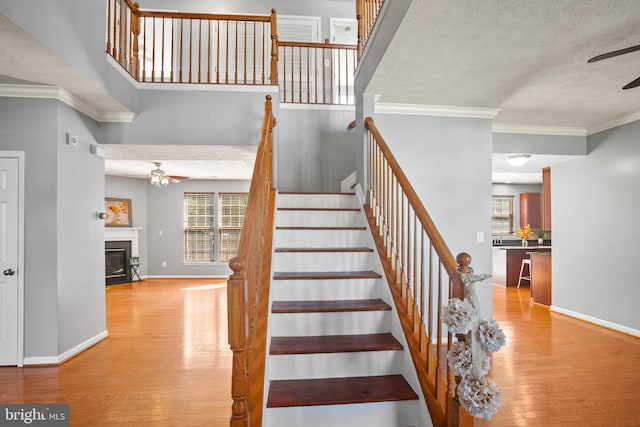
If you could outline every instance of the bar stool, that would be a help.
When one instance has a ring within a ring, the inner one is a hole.
[[[528,280],[530,284],[531,282],[531,260],[528,258],[524,258],[521,263],[521,267],[518,281],[517,288],[519,288],[522,280]],[[527,276],[523,276],[524,268],[526,264],[528,268]]]

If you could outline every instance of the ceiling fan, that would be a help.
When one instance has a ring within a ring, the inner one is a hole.
[[[590,63],[610,58],[629,53],[640,50],[640,45],[636,45],[622,49],[613,51],[596,56],[588,60],[587,63]],[[639,77],[625,85],[622,89],[629,89],[634,88],[640,86],[640,77]]]
[[[178,183],[189,179],[189,177],[184,176],[180,176],[168,175],[160,168],[161,164],[160,162],[153,162],[156,168],[151,171],[148,177],[151,184],[157,187],[166,187],[170,183]]]

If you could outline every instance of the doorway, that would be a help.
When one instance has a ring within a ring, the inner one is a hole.
[[[24,231],[23,221],[24,201],[24,152],[0,152],[0,304],[0,366],[23,366],[24,284],[23,254]]]

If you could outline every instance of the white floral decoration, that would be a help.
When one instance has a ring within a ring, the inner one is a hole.
[[[472,304],[465,300],[461,300],[457,298],[453,298],[449,300],[448,305],[443,307],[442,314],[442,320],[453,334],[465,334],[470,331],[476,318],[476,312]]]
[[[505,334],[494,319],[483,319],[478,325],[477,336],[483,350],[488,352],[491,354],[499,350],[505,343]]]
[[[486,377],[478,379],[471,377],[467,377],[462,379],[457,388],[458,398],[461,405],[473,416],[477,418],[485,418],[489,420],[497,411],[500,405],[500,392],[497,386],[490,378]]]
[[[447,354],[447,358],[454,375],[464,377],[473,376],[473,358],[470,345],[464,341],[458,341],[453,344]],[[485,354],[481,354],[481,365],[480,376],[483,376],[487,374],[490,368],[490,357]]]

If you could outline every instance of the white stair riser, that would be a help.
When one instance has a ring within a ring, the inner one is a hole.
[[[344,194],[278,194],[277,207],[294,208],[360,208],[357,199],[354,195]]]
[[[402,401],[398,402],[382,402],[358,404],[280,408],[266,408],[264,426],[269,427],[359,427],[363,426],[370,427],[412,427],[417,425],[417,401]]]
[[[316,272],[345,271],[369,271],[375,268],[375,260],[372,259],[372,252],[276,252],[274,255],[274,262],[273,267],[275,272]]]
[[[370,241],[366,230],[288,230],[276,229],[275,236],[275,247],[288,248],[333,247],[331,248],[342,247],[364,247],[368,246]]]
[[[331,335],[372,334],[389,332],[391,327],[390,311],[370,311],[368,312],[313,313],[272,313],[270,322],[271,336],[308,336]]]
[[[356,211],[286,211],[278,211],[276,217],[276,226],[317,227],[338,227],[361,226],[365,225],[363,223],[361,213]]]
[[[321,378],[363,376],[373,376],[399,374],[401,371],[402,355],[401,351],[391,350],[382,351],[350,352],[341,353],[278,355],[270,355],[270,380]]]
[[[380,298],[384,294],[381,289],[382,283],[380,279],[355,279],[341,280],[323,279],[321,280],[273,280],[271,285],[272,289],[272,296],[274,301],[305,300],[328,300],[351,299],[371,299]]]

